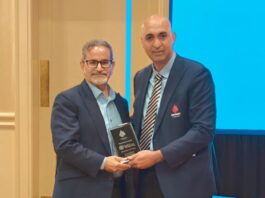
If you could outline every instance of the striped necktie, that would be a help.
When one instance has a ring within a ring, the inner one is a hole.
[[[158,102],[160,95],[161,91],[162,83],[163,76],[159,74],[158,73],[155,77],[155,82],[154,86],[150,100],[148,104],[146,115],[144,119],[144,122],[140,138],[140,146],[142,150],[146,150],[150,149],[150,145],[152,136],[154,130],[155,122],[157,114]]]

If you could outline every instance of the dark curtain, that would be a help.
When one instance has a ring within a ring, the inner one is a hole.
[[[216,162],[215,160],[215,169],[217,181],[217,187],[219,195],[233,196],[239,198],[265,198],[265,136],[259,135],[241,135],[217,134],[214,141]]]

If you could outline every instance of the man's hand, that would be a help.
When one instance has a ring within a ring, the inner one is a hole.
[[[127,157],[127,158],[129,161],[129,165],[131,165],[131,167],[141,169],[145,169],[150,167],[163,160],[164,159],[162,154],[160,150],[155,151],[147,150],[143,150],[131,156]]]
[[[126,158],[122,158],[117,156],[108,156],[110,157],[106,157],[105,165],[104,166],[104,170],[108,172],[114,173],[124,171],[130,168],[132,167],[128,164],[123,162],[125,161],[123,160],[126,160]]]

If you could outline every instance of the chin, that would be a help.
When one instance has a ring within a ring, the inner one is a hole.
[[[95,79],[91,81],[94,85],[99,86],[100,86],[104,85],[108,83],[108,79],[106,78],[102,79]]]
[[[154,58],[153,56],[153,60],[152,58],[153,62],[161,62],[165,61],[165,57],[158,56],[160,57],[156,56]]]

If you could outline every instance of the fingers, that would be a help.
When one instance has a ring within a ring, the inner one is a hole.
[[[128,157],[129,161],[130,159],[129,164],[130,164],[132,168],[143,169],[149,168],[157,163],[162,160],[161,153],[162,152],[158,153],[156,152],[158,151],[143,150],[132,156]],[[158,158],[159,156],[159,160]]]
[[[137,156],[137,153],[133,155],[127,157],[128,160],[130,161],[134,160]]]
[[[107,157],[107,158],[104,169],[109,172],[115,173],[116,172],[125,171],[129,169],[130,168],[144,169],[154,165],[156,162],[153,157],[154,151],[144,150],[132,155],[125,158],[120,157],[116,156],[111,156]]]
[[[119,172],[127,170],[132,167],[127,163],[126,164],[127,160],[126,158],[123,158],[115,156],[110,156],[108,157],[107,157],[105,162],[104,169],[105,170],[108,172],[115,173],[115,172]]]
[[[119,162],[117,166],[117,167],[119,170],[120,171],[124,171],[129,169],[130,168],[132,167],[128,164],[126,163],[121,163]]]
[[[118,162],[122,164],[128,164],[129,161],[128,158],[124,158],[115,156],[115,158],[117,161]]]
[[[128,164],[129,162],[129,160],[128,159],[124,159],[119,162],[123,164]]]

